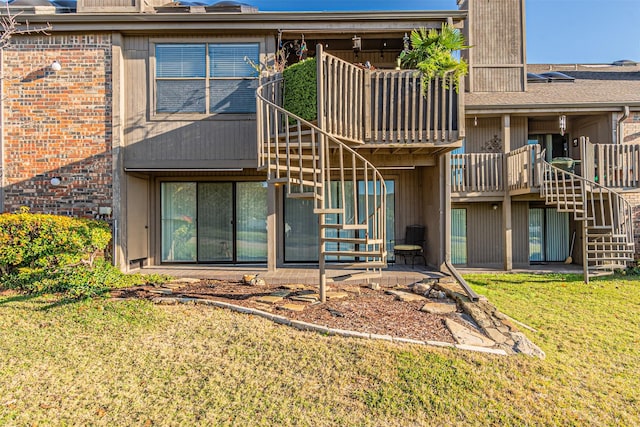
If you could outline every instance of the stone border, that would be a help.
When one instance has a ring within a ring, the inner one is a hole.
[[[430,346],[443,348],[455,348],[461,350],[478,352],[488,354],[505,356],[509,354],[503,349],[490,348],[461,344],[454,344],[446,342],[434,341],[423,341],[406,338],[347,330],[333,328],[296,320],[292,320],[286,317],[267,312],[260,310],[214,300],[195,298],[155,297],[150,300],[156,304],[172,305],[181,304],[199,304],[213,306],[218,308],[222,308],[245,314],[255,315],[283,325],[293,327],[302,331],[313,331],[324,335],[345,337],[350,338],[361,338],[407,344],[412,344]]]

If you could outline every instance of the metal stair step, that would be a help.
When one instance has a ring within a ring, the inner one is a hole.
[[[379,251],[369,251],[347,250],[338,250],[336,251],[325,251],[323,255],[330,256],[336,256],[341,257],[339,256],[362,257],[373,257],[380,258],[383,256],[383,252]]]
[[[342,208],[315,208],[313,212],[315,213],[313,214],[344,214],[344,209]]]
[[[287,197],[291,198],[300,199],[315,199],[320,197],[319,195],[314,192],[310,192],[294,193],[287,193]]]
[[[377,240],[364,238],[346,237],[324,237],[322,240],[325,242],[342,243],[346,244],[350,244],[371,245],[382,244],[382,240]]]
[[[364,230],[368,229],[368,225],[366,224],[324,224],[322,227],[330,229],[347,230]]]
[[[588,266],[588,270],[613,270],[626,269],[628,265],[624,264],[601,264],[603,265]]]
[[[377,269],[386,268],[388,264],[384,261],[366,261],[350,263],[338,264],[332,264],[330,268],[343,269],[364,269],[362,268],[370,269],[368,268]]]

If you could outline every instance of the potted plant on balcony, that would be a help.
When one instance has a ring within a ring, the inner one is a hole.
[[[468,65],[464,59],[456,57],[454,53],[463,49],[470,48],[465,43],[464,37],[459,30],[447,24],[443,24],[441,30],[421,28],[412,31],[410,38],[411,44],[411,49],[405,50],[400,55],[401,64],[406,69],[417,69],[422,73],[423,91],[426,95],[428,88],[427,83],[437,77],[441,78],[452,73],[456,92],[458,91],[460,79],[468,73]]]

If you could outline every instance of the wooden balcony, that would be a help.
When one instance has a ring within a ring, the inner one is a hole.
[[[507,153],[485,153],[451,154],[451,191],[452,197],[502,197],[507,190],[510,195],[524,194],[538,192],[540,184],[539,177],[539,170],[540,145],[528,145]]]
[[[360,67],[323,52],[319,48],[318,76],[319,88],[325,101],[322,110],[326,131],[337,138],[347,141],[379,147],[405,145],[444,148],[449,147],[453,149],[461,145],[461,141],[464,136],[464,124],[463,87],[458,94],[454,88],[456,83],[451,75],[435,79],[427,83],[426,97],[423,94],[420,75],[416,70],[373,70]]]
[[[640,188],[640,144],[595,144],[591,146],[594,160],[593,163],[594,170],[592,175],[597,182],[606,187],[621,189],[629,189]]]

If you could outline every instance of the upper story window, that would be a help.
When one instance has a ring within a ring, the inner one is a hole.
[[[258,73],[249,63],[247,59],[259,64],[259,43],[160,43],[155,45],[155,113],[191,113],[202,114],[225,113],[255,113],[255,91],[258,85]]]

